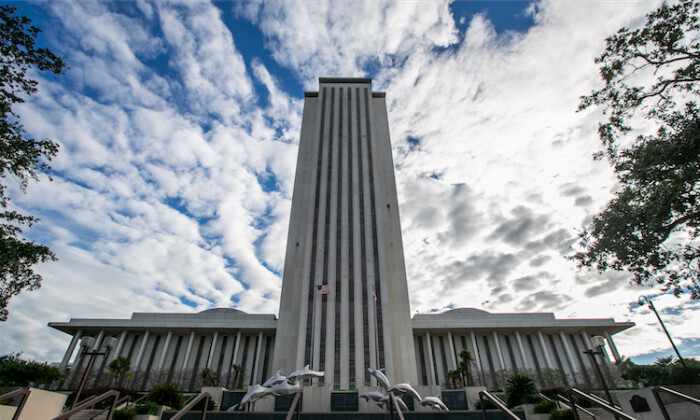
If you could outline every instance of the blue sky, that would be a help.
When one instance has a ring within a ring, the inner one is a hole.
[[[590,157],[600,148],[596,132],[600,111],[576,112],[579,97],[599,85],[594,58],[603,49],[605,37],[623,26],[636,26],[659,2],[464,1],[382,2],[115,2],[18,2],[19,7],[43,30],[39,43],[66,57],[70,69],[60,77],[38,74],[39,92],[20,108],[26,130],[36,137],[51,137],[62,145],[53,167],[53,183],[44,178],[22,194],[12,185],[13,205],[43,219],[27,235],[51,246],[60,261],[41,265],[44,287],[11,300],[9,320],[0,326],[0,352],[20,351],[39,360],[59,361],[69,337],[47,328],[45,323],[83,317],[114,318],[142,311],[199,311],[216,306],[268,313],[277,312],[304,91],[316,89],[318,76],[372,77],[374,89],[387,93],[412,311],[429,312],[454,307],[474,307],[492,312],[553,311],[558,317],[601,318],[635,321],[639,326],[615,337],[621,353],[645,363],[672,351],[650,310],[632,304],[640,294],[651,294],[684,356],[700,356],[699,338],[700,304],[629,285],[625,274],[581,271],[569,259],[578,233],[617,188],[611,169]]]

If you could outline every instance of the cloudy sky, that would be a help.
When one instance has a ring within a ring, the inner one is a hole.
[[[620,353],[644,363],[673,352],[650,310],[635,303],[641,293],[651,296],[684,355],[700,357],[700,303],[629,285],[627,274],[581,271],[568,259],[582,226],[610,199],[617,186],[611,168],[590,158],[599,148],[596,130],[602,114],[597,110],[576,113],[579,98],[600,84],[593,58],[603,50],[605,37],[623,26],[639,26],[659,1],[475,1],[337,2],[280,0],[267,2],[23,2],[18,5],[43,31],[39,42],[66,58],[70,69],[62,76],[37,75],[40,91],[21,107],[23,122],[30,135],[55,139],[62,147],[53,164],[53,183],[44,178],[22,194],[12,183],[13,206],[42,218],[27,236],[50,246],[60,259],[37,268],[44,277],[43,288],[11,299],[9,321],[0,324],[0,354],[17,351],[37,360],[60,361],[70,337],[45,326],[49,321],[68,321],[71,317],[126,318],[136,311],[195,312],[214,307],[233,307],[250,312],[277,313],[304,91],[317,89],[318,76],[372,76],[374,91],[386,91],[397,178],[412,311],[422,313],[469,306],[492,312],[554,312],[558,318],[608,317],[637,323],[637,327],[615,336]]]

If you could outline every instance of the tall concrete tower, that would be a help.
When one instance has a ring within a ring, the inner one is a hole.
[[[319,78],[319,92],[306,92],[284,272],[274,358],[274,364],[288,373],[307,364],[327,373],[318,385],[339,389],[361,389],[372,384],[367,368],[383,368],[390,381],[418,383],[398,207],[385,98],[385,93],[371,92],[371,78]]]

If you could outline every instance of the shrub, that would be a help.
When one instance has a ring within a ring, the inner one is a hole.
[[[158,403],[152,401],[148,401],[143,404],[138,405],[135,409],[135,414],[144,414],[155,415],[157,411],[159,406]]]
[[[0,386],[26,386],[30,385],[37,386],[44,385],[48,386],[54,381],[59,379],[63,376],[57,368],[49,366],[47,363],[41,363],[30,360],[25,360],[21,358],[21,353],[12,353],[0,357]]]
[[[647,365],[635,365],[631,363],[621,366],[621,374],[622,378],[638,383],[643,387],[654,386],[683,385],[689,385],[700,384],[700,362],[692,359],[684,359],[687,369],[679,362],[665,364]]]
[[[508,406],[512,407],[529,402],[536,399],[537,390],[531,377],[521,374],[514,374],[507,379],[505,395],[505,401]]]
[[[566,396],[567,392],[568,392],[569,388],[561,386],[554,386],[552,387],[540,388],[539,392],[551,399],[555,399],[558,393],[559,394],[563,396]]]
[[[112,420],[133,420],[136,414],[137,414],[136,410],[132,409],[126,409],[122,410],[115,410],[112,416]]]
[[[573,414],[572,410],[568,409],[563,410],[561,409],[554,409],[550,414],[549,419],[552,420],[575,420],[574,414]]]
[[[160,405],[164,405],[176,409],[182,408],[184,404],[184,399],[178,385],[174,383],[167,384],[160,383],[154,384],[148,395],[148,400],[156,403]]]
[[[544,413],[549,413],[555,409],[557,408],[557,403],[555,401],[551,400],[541,399],[536,405],[535,403],[534,409],[535,413],[541,414]]]

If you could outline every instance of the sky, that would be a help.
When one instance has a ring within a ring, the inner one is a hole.
[[[8,322],[0,323],[0,354],[22,351],[25,357],[46,361],[60,361],[71,337],[48,327],[47,322],[84,318],[129,318],[133,312],[196,312],[215,307],[230,307],[253,313],[277,313],[304,93],[318,89],[318,76],[372,77],[374,91],[386,91],[412,313],[427,313],[467,306],[493,312],[552,312],[559,318],[609,318],[638,325],[614,337],[620,353],[642,364],[674,353],[651,310],[635,303],[641,294],[651,297],[684,357],[700,357],[700,303],[629,284],[627,273],[587,271],[570,260],[579,232],[619,189],[609,164],[591,158],[601,148],[596,129],[603,117],[600,110],[576,111],[581,96],[602,85],[593,59],[604,50],[604,38],[623,26],[638,27],[659,1],[337,1],[277,1],[244,2],[48,1],[16,3],[42,31],[38,43],[65,57],[69,67],[63,76],[34,73],[40,90],[17,109],[30,136],[57,140],[61,150],[52,163],[51,177],[30,184],[25,194],[8,179],[13,207],[42,218],[26,235],[51,247],[59,259],[36,267],[44,278],[42,288],[12,298]]]

